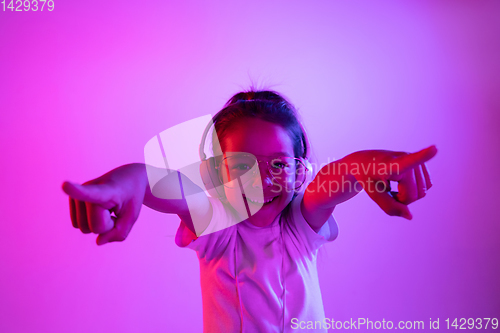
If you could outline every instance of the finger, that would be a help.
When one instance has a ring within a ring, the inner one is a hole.
[[[76,205],[74,199],[73,200],[70,196],[69,199],[69,203],[70,211],[70,215],[73,227],[78,228],[79,228],[78,224],[77,219]]]
[[[114,221],[114,227],[110,230],[106,232],[99,234],[96,240],[97,245],[102,245],[111,242],[120,241],[124,241],[127,237],[131,229],[137,218],[137,215],[132,213],[130,209],[126,209],[116,218],[112,218]]]
[[[406,205],[410,204],[418,199],[418,191],[415,176],[414,169],[408,171],[403,174],[398,182],[398,192],[396,197],[397,201]]]
[[[387,192],[382,193],[377,191],[367,192],[374,202],[375,201],[384,212],[391,216],[400,216],[410,220],[413,218],[407,206],[404,204],[397,201]]]
[[[114,223],[111,217],[110,211],[102,207],[102,206],[90,203],[86,203],[86,209],[88,221],[89,228],[91,232],[98,234],[111,230],[113,227]]]
[[[427,167],[425,163],[421,165],[425,180],[425,182],[427,190],[428,190],[432,187],[432,183],[430,175]]]
[[[113,193],[108,186],[102,185],[81,185],[68,182],[64,182],[62,187],[64,192],[74,199],[81,201],[89,202],[93,203],[98,204],[108,209],[113,208],[114,204],[112,203],[113,199]]]
[[[417,192],[417,200],[423,198],[426,194],[426,190],[427,190],[421,166],[418,166],[414,168],[414,172],[416,184]]]
[[[417,152],[402,156],[396,158],[390,162],[391,165],[390,170],[391,174],[396,175],[401,174],[429,160],[436,155],[437,149],[434,145],[424,149]],[[392,165],[398,166],[395,169]]]
[[[91,233],[88,223],[86,210],[86,206],[85,202],[81,201],[75,200],[76,211],[77,223],[80,230],[84,233]]]

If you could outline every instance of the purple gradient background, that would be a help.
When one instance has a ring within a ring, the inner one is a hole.
[[[176,247],[173,238],[179,219],[145,208],[126,242],[96,247],[94,235],[84,235],[71,227],[67,198],[59,187],[64,180],[84,182],[124,163],[144,161],[143,146],[156,134],[183,121],[218,111],[231,94],[250,85],[250,78],[286,94],[301,110],[318,162],[325,162],[365,148],[415,151],[435,143],[440,153],[428,164],[435,184],[425,199],[411,205],[413,221],[387,216],[363,193],[337,208],[334,213],[340,225],[340,238],[325,247],[318,262],[326,316],[338,320],[363,317],[373,320],[423,320],[427,328],[430,318],[454,318],[500,317],[500,225],[499,220],[500,36],[500,1],[212,1],[208,2],[178,1],[86,1],[72,2],[55,0],[54,12],[0,12],[0,152],[1,156],[0,191],[0,332],[200,332],[203,325],[198,262],[194,252]]]

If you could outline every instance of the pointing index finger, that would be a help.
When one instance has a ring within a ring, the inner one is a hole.
[[[109,209],[113,207],[112,199],[112,195],[106,187],[102,185],[81,185],[68,182],[64,182],[62,186],[63,191],[72,198],[81,201],[88,202],[101,205],[105,208]]]
[[[399,157],[398,157],[391,162],[391,164],[394,163],[398,164],[399,168],[399,173],[402,173],[408,170],[416,167],[425,162],[429,160],[435,156],[437,152],[437,148],[433,145],[420,151]]]

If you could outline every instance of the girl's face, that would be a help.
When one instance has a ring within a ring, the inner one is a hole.
[[[247,217],[245,201],[251,214],[247,221],[258,227],[268,226],[279,215],[292,199],[294,192],[277,183],[271,175],[265,162],[259,164],[260,177],[257,175],[244,183],[242,191],[239,186],[235,188],[224,188],[227,199],[233,208],[243,216]],[[292,141],[287,131],[278,125],[255,118],[245,118],[234,123],[224,139],[225,147],[225,156],[229,156],[233,152],[247,153],[257,156],[259,160],[268,160],[273,157],[284,156],[294,157],[294,153]],[[268,202],[263,204],[255,201]]]

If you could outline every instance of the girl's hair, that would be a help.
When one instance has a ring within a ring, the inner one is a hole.
[[[302,127],[299,121],[297,112],[294,106],[286,99],[275,91],[251,91],[237,93],[231,97],[222,110],[217,113],[213,118],[214,127],[222,149],[224,152],[225,144],[224,139],[229,132],[232,124],[237,121],[246,118],[256,118],[276,124],[281,126],[288,132],[293,144],[294,154],[296,158],[307,158],[309,153],[306,136]]]

